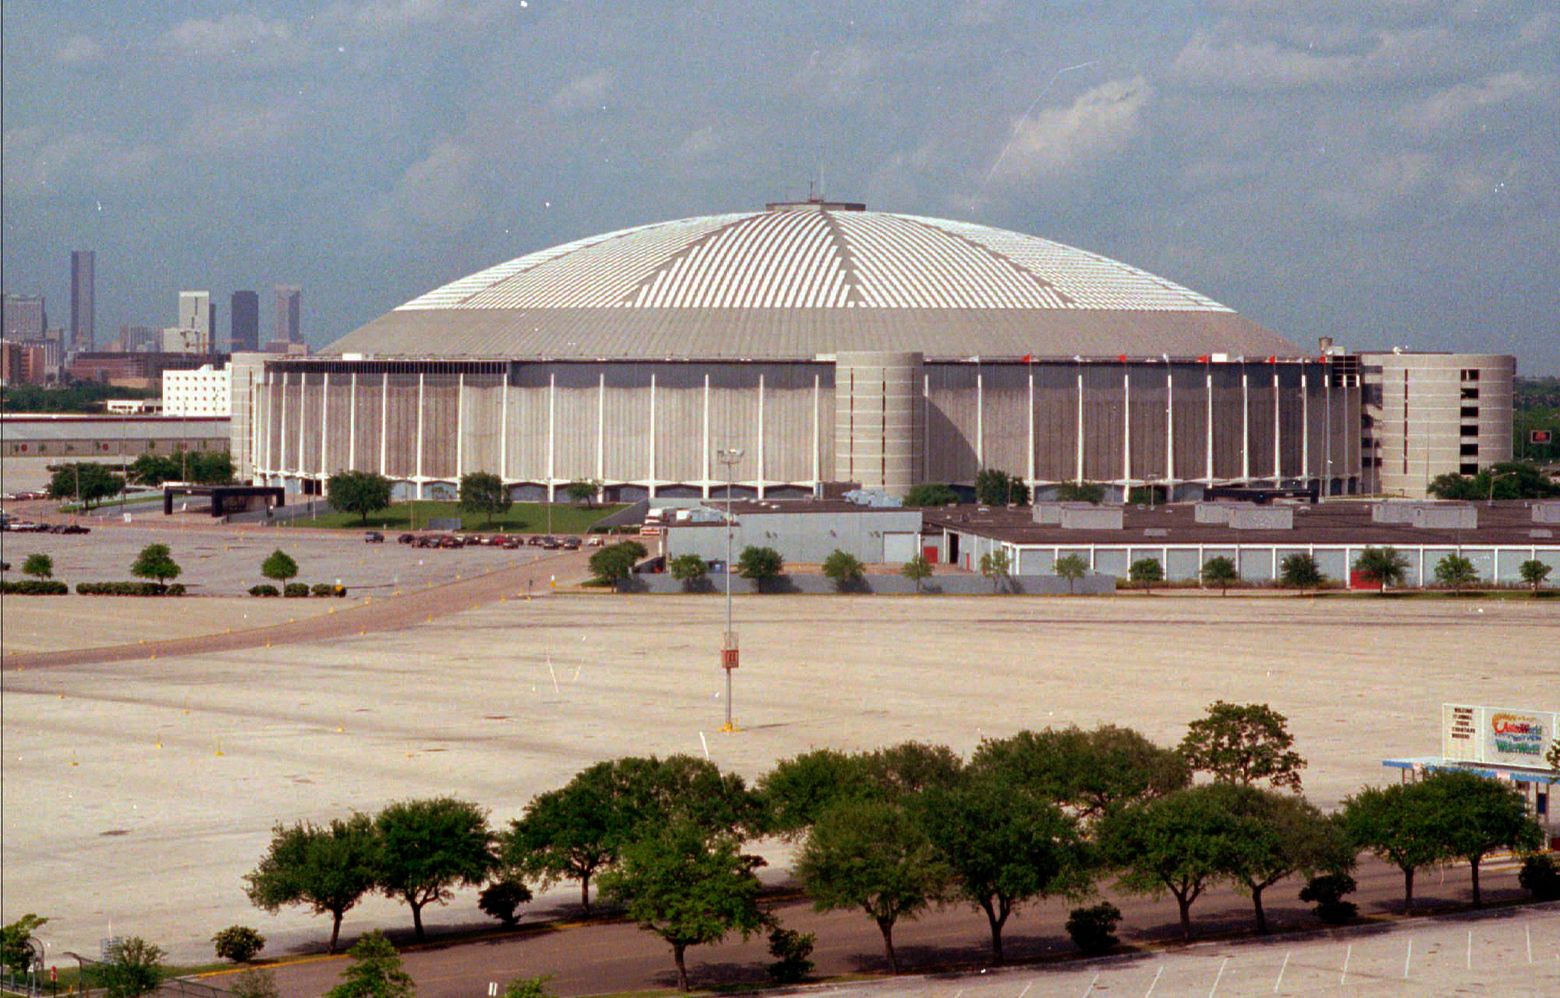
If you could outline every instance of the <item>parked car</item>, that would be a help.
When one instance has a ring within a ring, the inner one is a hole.
[[[397,542],[401,544],[413,544],[417,539],[415,535],[411,533],[402,533],[397,537]]]
[[[585,542],[585,546],[590,547],[601,547],[604,543],[603,537],[599,535],[591,535]]]
[[[579,550],[582,545],[580,538],[571,536],[563,539],[562,546],[565,550]]]
[[[562,543],[558,538],[551,536],[547,536],[542,539],[541,546],[546,550],[557,550],[562,547]]]
[[[364,539],[365,543],[383,543],[385,539],[383,533],[376,531],[367,531],[364,535]]]
[[[63,534],[86,534],[90,533],[90,528],[79,524],[67,524],[59,532]]]
[[[501,547],[506,550],[515,550],[524,546],[524,542],[518,538],[506,538]]]
[[[532,534],[527,538],[526,543],[529,546],[542,546],[543,538],[539,535]]]

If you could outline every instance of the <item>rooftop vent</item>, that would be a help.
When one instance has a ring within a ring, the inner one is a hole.
[[[1532,505],[1532,521],[1538,523],[1553,523],[1560,524],[1560,502],[1537,502]]]

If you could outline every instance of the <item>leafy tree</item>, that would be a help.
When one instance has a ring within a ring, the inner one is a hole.
[[[24,560],[22,570],[24,574],[42,580],[53,578],[53,565],[52,556],[39,552],[30,554]]]
[[[949,873],[924,829],[903,806],[878,800],[848,800],[828,809],[813,827],[800,852],[795,871],[818,911],[860,908],[875,921],[883,937],[886,958],[896,974],[900,966],[892,942],[893,927],[900,918],[913,918],[946,893]]]
[[[271,844],[256,869],[245,876],[247,897],[258,907],[274,914],[283,906],[308,905],[315,914],[331,914],[333,923],[327,952],[335,953],[343,916],[375,887],[378,858],[378,839],[370,817],[355,813],[350,819],[334,819],[327,826],[301,822],[289,827],[278,824],[273,830]]]
[[[743,549],[738,560],[738,573],[741,577],[752,580],[761,588],[767,583],[779,578],[784,572],[784,558],[774,549],[769,547],[749,546]]]
[[[1228,586],[1239,579],[1239,574],[1234,561],[1226,556],[1217,556],[1208,560],[1201,569],[1201,580],[1206,585],[1215,585],[1219,587],[1222,595],[1227,595]]]
[[[1300,771],[1307,763],[1293,748],[1294,740],[1287,728],[1287,717],[1265,704],[1232,704],[1221,700],[1209,705],[1206,716],[1191,722],[1179,750],[1193,770],[1207,772],[1219,781],[1247,785],[1264,780],[1299,793],[1301,789]]]
[[[390,507],[393,483],[383,475],[366,471],[341,471],[328,477],[326,490],[328,499],[333,507],[344,512],[360,514],[362,524],[367,525],[369,514]]]
[[[1133,562],[1129,568],[1129,578],[1134,582],[1144,584],[1146,590],[1151,593],[1153,584],[1162,580],[1164,576],[1162,567],[1159,560],[1155,558],[1143,558]]]
[[[1543,831],[1528,813],[1524,795],[1516,787],[1466,771],[1447,770],[1431,773],[1420,784],[1444,841],[1446,853],[1468,861],[1471,871],[1473,904],[1481,905],[1480,866],[1484,857],[1494,851],[1504,849],[1520,852],[1536,850],[1544,843]]]
[[[1102,902],[1093,906],[1076,908],[1071,911],[1064,927],[1073,941],[1084,953],[1093,954],[1105,952],[1115,946],[1119,940],[1114,932],[1123,915],[1118,908],[1109,902]]]
[[[281,998],[273,971],[261,968],[252,968],[232,977],[227,984],[228,993],[235,998]]]
[[[498,920],[506,927],[513,927],[518,921],[517,909],[523,904],[532,900],[532,893],[524,883],[517,880],[503,879],[490,884],[479,893],[478,906],[483,913]]]
[[[1079,481],[1059,483],[1055,489],[1056,500],[1063,502],[1085,502],[1097,505],[1103,501],[1105,495],[1103,486],[1096,483]]]
[[[1341,814],[1344,828],[1355,847],[1367,850],[1398,867],[1404,873],[1405,911],[1412,908],[1415,873],[1419,868],[1440,862],[1450,857],[1446,840],[1438,826],[1439,817],[1430,806],[1430,795],[1423,782],[1375,788],[1367,787],[1345,800]]]
[[[708,564],[697,554],[688,553],[671,558],[669,565],[669,571],[673,578],[683,583],[684,590],[694,590],[707,578]]]
[[[1465,586],[1478,581],[1478,573],[1469,558],[1450,553],[1438,562],[1434,570],[1438,582],[1455,590],[1460,590]]]
[[[62,500],[80,498],[81,503],[88,509],[121,492],[124,487],[124,479],[101,464],[90,462],[75,462],[55,466],[48,487],[49,497]]]
[[[141,550],[131,567],[131,572],[135,577],[155,580],[161,586],[166,586],[167,580],[177,578],[183,569],[172,559],[170,548],[166,544],[155,543],[146,546]]]
[[[932,507],[956,504],[959,499],[957,492],[950,486],[940,483],[922,483],[912,487],[905,496],[904,505],[910,507]]]
[[[593,505],[596,496],[602,488],[602,482],[595,480],[576,480],[566,485],[566,493],[573,502],[583,504],[589,507]]]
[[[106,998],[136,998],[154,993],[161,984],[163,973],[162,961],[167,957],[165,951],[141,938],[132,936],[113,942],[108,946],[103,962],[92,967],[87,974],[91,986],[103,988]]]
[[[1120,870],[1119,886],[1127,892],[1157,896],[1167,891],[1177,899],[1183,938],[1191,938],[1190,908],[1209,886],[1228,874],[1240,847],[1241,828],[1228,803],[1229,787],[1215,784],[1187,788],[1147,802],[1130,804],[1107,815],[1099,833],[1099,842],[1108,862]]]
[[[848,552],[837,549],[828,555],[822,564],[823,574],[833,582],[838,590],[845,591],[860,586],[864,578],[864,568],[860,560]]]
[[[965,768],[962,759],[947,746],[914,741],[905,742],[877,749],[859,756],[865,792],[879,799],[902,804],[924,791],[934,788],[949,789],[959,784]]]
[[[1398,585],[1406,576],[1409,561],[1392,546],[1378,547],[1366,547],[1354,562],[1353,569],[1368,580],[1377,583],[1382,594],[1388,585]]]
[[[1518,880],[1521,887],[1531,893],[1535,901],[1548,901],[1560,899],[1560,863],[1553,855],[1540,853],[1526,857],[1519,872]]]
[[[415,982],[405,970],[398,953],[392,943],[380,931],[374,931],[361,938],[348,952],[352,959],[341,975],[342,982],[325,993],[325,998],[410,998],[416,994]]]
[[[769,975],[775,982],[783,984],[801,982],[813,969],[814,965],[810,957],[816,942],[815,934],[786,929],[778,924],[772,924],[769,933],[769,952],[778,959],[766,968]]]
[[[597,550],[590,556],[589,567],[595,577],[605,583],[614,583],[622,581],[630,577],[635,566],[643,555],[644,548],[636,542],[621,542]]]
[[[1523,561],[1519,566],[1519,573],[1524,582],[1530,585],[1535,592],[1539,590],[1551,572],[1551,566],[1536,559],[1532,559]]]
[[[429,902],[446,904],[455,886],[480,886],[495,865],[494,838],[487,825],[485,812],[476,804],[447,797],[409,800],[390,804],[375,817],[375,826],[380,838],[380,866],[377,886],[386,896],[404,901],[412,908],[416,940],[424,939],[421,911]]]
[[[1237,816],[1239,828],[1227,871],[1231,878],[1246,889],[1252,898],[1258,933],[1268,933],[1268,925],[1262,899],[1264,890],[1294,873],[1337,872],[1351,868],[1356,856],[1340,825],[1302,798],[1242,785],[1228,786],[1229,804]]]
[[[220,931],[212,937],[216,957],[238,963],[249,963],[264,947],[266,938],[255,929],[239,925],[234,925]]]
[[[762,928],[765,920],[757,904],[761,885],[753,869],[763,861],[740,853],[738,838],[724,833],[711,837],[704,828],[684,819],[667,826],[658,834],[641,839],[625,847],[619,866],[602,876],[602,893],[623,905],[627,914],[643,928],[658,934],[672,947],[680,989],[690,990],[684,955],[688,946],[714,944],[735,930],[745,938]]]
[[[488,472],[471,472],[462,476],[459,483],[459,508],[464,512],[484,515],[486,524],[491,526],[494,516],[503,514],[511,508],[513,500],[509,490],[498,475]]]
[[[768,818],[768,831],[793,839],[809,830],[822,814],[840,800],[871,795],[865,781],[865,766],[861,757],[849,755],[832,749],[816,749],[779,762],[758,781],[758,792]]]
[[[1028,486],[1022,479],[995,468],[986,468],[978,472],[975,481],[976,502],[991,506],[1002,506],[1011,504],[1024,505],[1028,504],[1030,496]]]
[[[0,928],[0,963],[15,976],[24,976],[31,969],[32,953],[29,945],[38,929],[50,920],[27,912],[19,919]]]
[[[265,577],[284,584],[298,575],[299,569],[295,560],[278,548],[262,562],[261,573]]]
[[[1075,727],[1019,732],[1004,739],[983,739],[972,757],[971,768],[1000,774],[1005,780],[1023,788],[1033,798],[1055,802],[1083,821],[1090,821],[1128,803],[1153,799],[1187,787],[1191,781],[1191,769],[1178,751],[1158,746],[1134,730],[1105,724],[1089,731]]]
[[[1089,571],[1088,561],[1080,555],[1070,554],[1057,558],[1053,566],[1054,572],[1068,581],[1070,593],[1075,592],[1075,584],[1077,580],[1083,578]]]
[[[1536,462],[1513,461],[1498,463],[1471,476],[1444,474],[1436,477],[1427,488],[1428,493],[1442,499],[1474,500],[1497,499],[1503,500],[1538,499],[1560,495],[1560,487],[1553,484]]]
[[[980,572],[992,582],[994,594],[1010,577],[1009,557],[1005,551],[997,550],[982,555],[979,562]]]
[[[1358,906],[1352,902],[1344,901],[1345,896],[1356,891],[1358,885],[1354,878],[1346,873],[1328,873],[1311,877],[1298,896],[1302,902],[1313,904],[1313,913],[1320,919],[1329,924],[1344,924],[1354,920],[1358,911]]]
[[[994,964],[1003,963],[1002,931],[1010,915],[1024,902],[1052,895],[1081,893],[1091,882],[1089,855],[1075,821],[1046,799],[1037,798],[992,772],[977,772],[952,789],[933,788],[925,792],[918,807],[925,829],[943,863],[951,872],[956,895],[980,907],[987,916]]]
[[[1285,557],[1280,564],[1281,579],[1284,586],[1305,590],[1318,588],[1325,578],[1315,558],[1308,553],[1297,553]]]
[[[933,566],[923,554],[917,554],[902,566],[901,574],[915,584],[915,589],[918,596],[922,591],[924,582],[933,575]]]

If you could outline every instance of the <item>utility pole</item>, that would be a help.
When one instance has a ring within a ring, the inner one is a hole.
[[[733,540],[732,492],[735,467],[745,453],[743,448],[722,448],[717,451],[717,460],[727,469],[726,512],[726,561],[725,565],[726,619],[721,661],[725,674],[726,687],[725,708],[725,724],[720,730],[727,733],[737,731],[733,718],[732,695],[732,671],[739,666],[739,656],[737,636],[733,629],[732,616],[733,610],[731,580],[732,570]]]

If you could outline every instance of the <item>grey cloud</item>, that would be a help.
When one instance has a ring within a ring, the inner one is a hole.
[[[484,198],[479,185],[479,158],[471,148],[457,141],[444,140],[435,144],[428,154],[405,170],[392,191],[381,199],[367,219],[368,228],[378,236],[392,237],[416,233],[448,234],[458,231],[480,216]]]
[[[1439,91],[1407,108],[1400,116],[1411,130],[1423,136],[1429,136],[1462,127],[1476,117],[1487,121],[1489,112],[1499,109],[1554,101],[1557,93],[1555,77],[1514,70],[1470,82],[1461,82]]]
[[[265,19],[249,12],[239,12],[212,19],[193,18],[180,22],[162,37],[160,47],[166,55],[179,60],[228,60],[247,65],[271,67],[294,63],[308,57],[309,47],[297,36],[289,22],[277,19]]]
[[[609,69],[602,69],[574,78],[558,89],[549,99],[549,106],[555,111],[566,114],[598,109],[603,105],[614,81],[614,73]]]
[[[98,41],[90,36],[77,34],[67,38],[55,54],[55,60],[63,65],[70,66],[92,65],[101,60],[104,54],[104,48]]]

